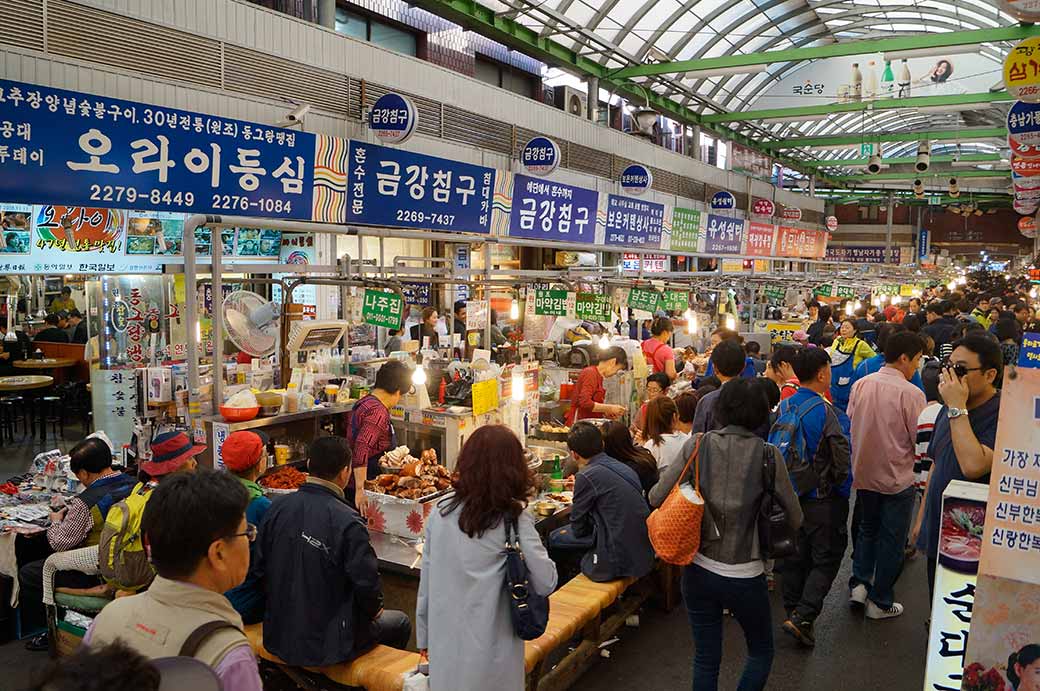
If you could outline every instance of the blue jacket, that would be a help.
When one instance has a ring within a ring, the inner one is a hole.
[[[754,359],[748,356],[745,361],[745,367],[740,376],[746,378],[755,378],[758,374],[757,370],[755,366]],[[709,361],[708,366],[704,376],[707,377],[713,376],[714,372],[713,362]]]
[[[641,578],[654,568],[655,554],[647,533],[646,520],[650,513],[638,476],[630,467],[602,452],[592,457],[576,475],[571,516],[571,529],[576,538],[593,537],[595,541],[592,549],[582,559],[582,573],[591,580],[601,582],[627,577]]]
[[[845,498],[850,496],[852,481],[851,463],[850,424],[848,416],[835,406],[825,401],[823,405],[817,406],[805,414],[800,424],[809,456],[806,460],[815,468],[820,469],[821,485],[826,484],[829,492]],[[819,396],[816,392],[804,387],[799,387],[795,394],[781,402],[777,412],[780,416],[791,407],[797,408]],[[818,498],[815,489],[807,498]]]
[[[863,361],[856,369],[853,375],[851,384],[854,385],[856,381],[876,372],[880,370],[885,364],[884,354],[880,354]],[[924,391],[923,382],[919,371],[914,373],[910,382],[923,391]]]
[[[260,562],[259,555],[259,539],[250,544],[250,568],[243,583],[224,594],[233,607],[242,616],[244,624],[252,624],[262,622],[265,608],[265,595],[262,580],[258,572]],[[246,522],[259,528],[271,504],[271,500],[261,494],[252,498],[246,509]]]

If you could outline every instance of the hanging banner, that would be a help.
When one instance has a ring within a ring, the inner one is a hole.
[[[1033,158],[1040,157],[1040,104],[1017,101],[1010,108],[1007,116],[1008,142],[1013,153],[1024,158]]]
[[[575,312],[576,317],[584,321],[603,322],[608,322],[612,320],[612,302],[609,296],[605,295],[590,293],[578,293],[576,297]]]
[[[752,213],[757,215],[772,216],[775,212],[775,204],[771,200],[760,198],[754,198],[752,205]]]
[[[407,141],[415,131],[418,123],[418,111],[410,98],[401,94],[391,92],[379,97],[370,109],[368,120],[369,127],[378,139],[389,144],[401,144]]]
[[[633,288],[629,292],[627,304],[631,309],[644,311],[653,314],[658,309],[661,297],[660,293],[654,290],[646,290]]]
[[[825,256],[823,252],[817,254],[818,250],[819,231],[780,226],[777,233],[776,254],[781,257],[804,258],[811,258]]]
[[[675,207],[672,216],[672,232],[670,249],[674,251],[682,251],[694,253],[698,251],[698,242],[700,234],[701,218],[701,211]]]
[[[363,322],[391,329],[401,329],[404,308],[404,302],[401,296],[393,292],[387,292],[376,289],[365,289],[363,298],[362,313]]]
[[[598,192],[561,183],[515,174],[509,230],[510,237],[518,237],[531,239],[593,244],[595,240],[596,213],[598,206]]]
[[[1034,103],[1040,102],[1040,69],[1036,68],[1040,55],[1040,37],[1030,37],[1018,43],[1008,52],[1004,62],[1003,78],[1005,87],[1011,96],[1019,100]]]
[[[800,221],[802,217],[802,210],[798,207],[783,207],[781,215],[785,220],[789,220]]]
[[[88,208],[49,205],[34,207],[31,250],[17,268],[4,262],[0,263],[0,270],[12,273],[159,273],[163,267],[148,257],[137,257],[127,254],[132,248],[126,247],[126,212],[107,208]]]
[[[732,210],[736,208],[736,200],[734,195],[730,192],[722,190],[715,193],[710,200],[709,205],[710,209],[715,210]]]
[[[544,316],[573,317],[575,313],[575,293],[564,290],[550,290],[536,289],[535,294],[535,314]]]
[[[622,267],[624,271],[631,271],[638,272],[641,268],[646,273],[659,273],[667,271],[669,267],[669,256],[657,254],[643,254],[626,252],[622,254]]]
[[[347,222],[367,225],[478,233],[489,233],[495,172],[492,168],[474,165],[363,142],[350,141],[349,153],[348,187],[350,194],[346,215]]]
[[[1023,177],[1035,177],[1040,176],[1040,160],[1031,158],[1025,158],[1016,154],[1011,154],[1011,168],[1014,173]]]
[[[660,304],[661,309],[670,312],[683,312],[689,308],[689,293],[680,291],[665,291],[662,296]]]
[[[313,134],[135,102],[0,79],[0,123],[10,124],[10,134],[0,146],[0,199],[24,203],[48,203],[58,200],[63,204],[95,208],[140,208],[191,213],[248,215],[306,220],[326,220],[312,204],[317,184],[313,168],[318,138]]]
[[[777,300],[786,300],[786,291],[784,288],[777,286],[765,286],[763,289],[763,293],[768,299]]]
[[[632,247],[660,248],[663,229],[664,205],[617,195],[608,195],[605,241],[607,245],[616,245]]]
[[[771,256],[774,236],[774,226],[771,224],[760,223],[752,221],[748,225],[746,249],[745,254],[755,256]]]
[[[918,244],[917,248],[918,252],[918,260],[923,261],[930,255],[930,233],[928,229],[922,228],[918,232]]]
[[[825,225],[828,231],[832,233],[836,232],[839,224],[838,219],[832,215],[825,218]]]
[[[740,254],[743,236],[744,220],[740,219],[708,214],[707,225],[704,234],[705,239],[704,252],[710,254]]]
[[[432,305],[431,294],[431,285],[428,283],[412,282],[403,282],[401,285],[406,305],[413,306],[423,307]]]
[[[862,246],[858,247],[840,246],[833,246],[826,249],[825,257],[826,261],[861,263],[885,263],[885,246]],[[889,255],[894,258],[895,251]]]
[[[798,331],[804,330],[805,326],[800,322],[786,322],[784,323],[771,323],[767,324],[767,330],[770,335],[770,340],[771,344],[775,344],[783,342],[793,342],[793,335]]]
[[[651,189],[653,182],[653,178],[652,171],[647,167],[641,164],[631,164],[624,169],[619,177],[619,183],[621,190],[626,193],[641,196]]]

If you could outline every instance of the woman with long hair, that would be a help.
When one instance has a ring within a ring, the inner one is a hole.
[[[635,471],[639,479],[645,496],[658,480],[658,469],[656,461],[652,454],[646,448],[635,445],[628,427],[622,422],[615,421],[604,425],[601,429],[604,442],[604,452],[609,456],[627,465]]]
[[[1009,656],[1007,668],[1007,677],[1014,691],[1040,691],[1040,645],[1030,644]]]
[[[643,435],[645,439],[644,446],[652,455],[659,469],[663,469],[672,463],[679,455],[684,444],[689,437],[689,433],[682,432],[677,429],[679,418],[678,409],[674,401],[666,395],[650,401],[647,405],[645,424]]]
[[[523,691],[525,682],[524,643],[514,632],[505,581],[505,559],[502,547],[506,540],[506,521],[516,521],[520,544],[530,575],[529,587],[538,595],[549,595],[556,586],[557,572],[535,528],[533,517],[525,509],[528,499],[534,495],[534,477],[525,462],[523,446],[513,432],[501,424],[476,428],[459,453],[454,495],[441,501],[427,518],[416,614],[417,645],[429,658],[431,691],[456,691],[494,688],[498,691]]]

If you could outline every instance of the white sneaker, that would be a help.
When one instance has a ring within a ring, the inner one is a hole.
[[[849,600],[850,606],[859,607],[863,607],[867,603],[868,591],[865,585],[860,584],[852,588],[851,591]]]
[[[866,617],[870,619],[880,620],[898,617],[904,612],[904,607],[899,603],[895,603],[889,608],[883,609],[878,606],[871,600],[866,607]]]

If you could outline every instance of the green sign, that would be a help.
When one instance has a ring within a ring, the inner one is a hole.
[[[535,295],[535,314],[546,316],[567,316],[569,312],[569,299],[572,294],[565,290],[547,290],[537,289]]]
[[[396,293],[383,291],[376,289],[365,289],[362,311],[362,318],[365,323],[397,330],[401,327],[404,304],[402,297]]]
[[[833,290],[833,286],[829,284],[826,284],[815,287],[813,291],[813,296],[826,297],[831,297]]]
[[[885,284],[887,285],[879,285],[873,289],[873,293],[879,295],[898,295],[900,290],[900,285]]]
[[[662,295],[661,306],[664,310],[672,312],[683,312],[689,308],[689,293],[680,291],[667,291]]]
[[[675,207],[673,211],[673,218],[671,244],[670,249],[678,251],[697,252],[697,248],[700,230],[701,211]]]
[[[861,143],[860,148],[860,156],[868,157],[881,152],[875,151],[876,144],[872,143]]]
[[[629,292],[628,301],[628,306],[633,309],[654,313],[658,308],[662,296],[657,291],[651,290],[633,289]]]
[[[786,298],[786,291],[784,288],[776,286],[766,286],[763,291],[765,296],[770,299],[783,300]]]
[[[585,321],[600,322],[609,322],[612,318],[612,306],[610,296],[592,293],[579,293],[576,298],[576,307],[575,312],[577,318]]]
[[[836,286],[835,288],[834,297],[843,298],[852,298],[856,297],[856,292],[852,287],[848,286]]]

